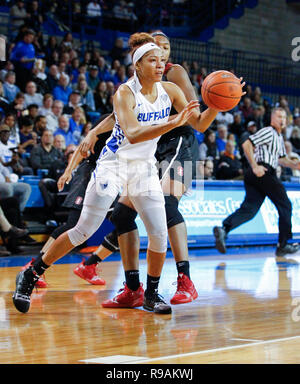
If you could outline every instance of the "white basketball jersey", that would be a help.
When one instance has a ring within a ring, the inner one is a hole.
[[[128,80],[125,84],[130,88],[134,95],[136,103],[134,110],[134,112],[140,125],[143,126],[155,125],[165,123],[168,121],[171,109],[171,101],[167,93],[159,81],[156,83],[157,91],[157,97],[154,103],[149,102],[140,91],[137,91],[135,78]],[[136,160],[148,160],[153,158],[156,151],[157,143],[159,140],[160,136],[154,139],[134,144],[131,144],[126,137],[121,127],[120,127],[116,113],[114,113],[116,122],[110,137],[106,142],[106,145],[102,152],[103,156],[105,152],[109,151],[115,154],[117,158],[127,160],[125,161]]]

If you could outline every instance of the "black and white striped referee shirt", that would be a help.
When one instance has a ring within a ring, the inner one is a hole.
[[[251,141],[254,147],[254,157],[257,163],[265,163],[276,169],[278,165],[278,159],[286,156],[286,153],[283,136],[276,131],[276,129],[270,126],[264,128],[249,136],[249,140]]]

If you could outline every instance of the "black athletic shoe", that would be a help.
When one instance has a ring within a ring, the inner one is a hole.
[[[25,236],[29,233],[29,230],[27,229],[23,229],[13,226],[12,226],[8,232],[4,233],[4,236],[7,237],[21,238]]]
[[[166,303],[161,295],[159,295],[157,291],[153,294],[149,295],[145,291],[144,298],[143,308],[147,310],[152,311],[155,313],[162,314],[168,314],[172,313],[171,306]]]
[[[277,246],[276,251],[276,256],[282,257],[288,254],[293,254],[297,252],[300,249],[299,244],[295,243],[296,244],[287,244],[284,246]]]
[[[213,229],[213,233],[215,237],[215,245],[216,247],[219,252],[225,254],[226,252],[226,248],[225,241],[227,236],[225,231],[223,227],[221,227],[215,226]]]
[[[39,277],[37,274],[35,274],[32,267],[29,268],[20,272],[19,273],[16,278],[16,289],[13,295],[13,302],[17,310],[23,313],[29,312],[30,304],[30,297],[36,282],[38,281]]]

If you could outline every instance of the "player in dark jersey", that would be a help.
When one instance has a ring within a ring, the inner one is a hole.
[[[195,175],[196,163],[198,159],[198,145],[193,130],[189,125],[177,128],[161,137],[158,143],[156,157],[159,163],[170,164],[170,169],[160,169],[165,200],[169,240],[176,263],[178,273],[176,293],[171,300],[171,304],[178,304],[190,302],[197,298],[198,294],[190,277],[190,269],[188,256],[187,233],[185,222],[178,208],[179,200],[186,191]],[[121,197],[112,214],[111,220],[115,226],[119,237],[119,241],[123,241],[127,246],[128,252],[122,258],[125,271],[126,285],[133,290],[139,288],[139,235],[135,221],[137,214],[128,199]],[[167,63],[165,70],[165,77],[167,81],[173,82],[181,88],[188,101],[197,99],[195,92],[188,75],[183,67],[177,64]],[[157,32],[152,35],[155,39],[156,44],[163,50],[166,62],[170,55],[170,42],[166,35],[161,32]],[[86,263],[98,264],[103,259],[102,252],[98,252],[75,268],[74,272],[86,280],[85,275]],[[125,300],[118,296],[112,300],[105,301],[102,305],[106,307],[118,307],[118,299]],[[103,255],[107,255],[106,245],[102,243]],[[83,146],[83,152],[87,150],[89,146]],[[130,307],[130,298],[128,304]]]
[[[96,166],[96,162],[105,144],[111,133],[110,131],[97,134],[97,141],[93,151],[88,157],[83,160],[79,147],[74,153],[73,157],[66,170],[59,180],[58,183],[58,189],[62,190],[65,183],[70,181],[70,175],[76,168],[76,171],[72,179],[68,194],[63,203],[63,206],[69,210],[67,221],[66,223],[56,228],[51,234],[47,241],[44,245],[38,257],[41,258],[54,241],[63,233],[72,228],[77,224],[83,206],[83,202],[86,190],[90,177]],[[103,260],[106,252],[108,257],[112,252],[118,251],[117,233],[114,231],[104,238],[103,245],[98,248],[95,252],[95,255],[99,249]],[[87,268],[85,277],[89,283],[97,285],[104,285],[106,281],[99,277],[95,270],[96,265],[90,263],[91,267]],[[47,284],[42,274],[37,282],[35,286],[39,288],[46,288]],[[102,116],[95,126],[98,126],[104,119],[108,118],[108,114]],[[21,269],[26,268],[36,260],[34,258]],[[109,217],[111,212],[109,212],[107,217]]]

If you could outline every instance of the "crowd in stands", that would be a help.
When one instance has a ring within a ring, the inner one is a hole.
[[[7,61],[3,63],[0,72],[0,196],[14,197],[19,202],[21,216],[30,194],[30,185],[20,181],[24,175],[47,175],[57,181],[64,170],[75,149],[101,115],[112,112],[113,108],[113,96],[117,88],[133,75],[133,67],[130,55],[121,38],[117,38],[114,45],[108,55],[98,49],[86,50],[82,56],[82,47],[75,42],[71,33],[67,32],[62,39],[51,35],[46,41],[41,30],[43,19],[43,12],[38,11],[39,5],[38,1],[23,2],[18,0],[11,8],[11,14],[19,14],[14,21],[17,31],[14,41],[7,45]],[[198,178],[227,180],[232,179],[241,180],[247,163],[240,145],[241,139],[269,124],[272,105],[281,106],[286,110],[288,117],[288,125],[284,133],[287,153],[290,158],[300,158],[300,115],[299,108],[290,106],[286,97],[282,96],[274,102],[263,95],[259,87],[253,88],[246,84],[246,94],[241,101],[232,111],[219,113],[208,131],[204,134],[195,133],[199,144],[199,155]],[[183,62],[197,94],[201,100],[201,86],[205,78],[214,68],[208,70],[196,62]],[[85,4],[90,16],[98,14],[116,2],[101,1],[99,2],[80,2],[81,6]],[[278,168],[278,177],[288,181],[300,176],[299,171]],[[48,12],[55,6],[55,2],[43,2],[44,12]],[[64,0],[57,7],[63,9]]]

